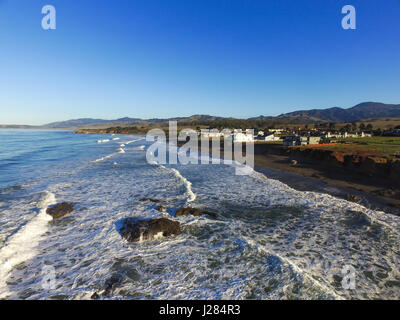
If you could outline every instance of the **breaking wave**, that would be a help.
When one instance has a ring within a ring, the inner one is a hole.
[[[34,257],[37,253],[35,249],[39,243],[43,234],[47,231],[48,222],[52,220],[51,216],[46,214],[46,210],[50,205],[55,204],[56,199],[54,194],[46,190],[38,206],[39,214],[35,217],[10,238],[0,250],[0,298],[7,295],[7,286],[6,281],[8,278],[10,271],[17,265]]]
[[[181,174],[177,169],[172,168],[169,170],[173,171],[176,176],[180,179],[181,179],[186,188],[186,192],[187,200],[188,203],[192,202],[196,200],[196,196],[192,190],[192,183],[189,181],[184,177]]]

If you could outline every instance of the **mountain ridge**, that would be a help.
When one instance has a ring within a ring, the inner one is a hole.
[[[287,120],[291,120],[311,122],[325,121],[334,122],[353,122],[367,119],[389,117],[396,117],[400,116],[400,104],[387,104],[376,102],[364,102],[347,109],[336,107],[321,109],[301,110],[279,115],[274,119]]]

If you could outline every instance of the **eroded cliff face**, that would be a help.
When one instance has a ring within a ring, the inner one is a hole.
[[[348,153],[339,151],[327,150],[316,148],[286,148],[286,154],[298,158],[302,158],[314,161],[317,161],[323,164],[344,167],[360,172],[372,177],[378,175],[386,178],[392,181],[396,184],[400,186],[400,159],[390,159],[366,152],[356,153]]]
[[[113,132],[109,132],[108,129],[79,129],[75,131],[75,133],[82,134],[100,134],[115,133]]]

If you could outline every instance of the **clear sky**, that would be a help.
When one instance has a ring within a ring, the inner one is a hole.
[[[42,124],[54,121],[86,117],[113,119],[126,116],[142,118],[184,116],[195,114],[207,114],[245,118],[260,115],[276,115],[302,108],[350,107],[363,101],[377,101],[387,103],[400,103],[400,0],[140,0],[0,0],[0,124]],[[357,14],[357,30],[343,30],[341,26],[342,7],[347,4],[355,6]],[[42,7],[47,4],[55,5],[57,29],[44,31],[41,26]]]

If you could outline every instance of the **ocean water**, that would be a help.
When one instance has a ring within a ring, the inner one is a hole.
[[[140,135],[83,135],[58,131],[0,130],[0,299],[89,299],[96,292],[101,299],[400,299],[399,249],[400,217],[373,210],[322,193],[297,191],[280,182],[256,172],[248,176],[235,175],[235,165],[166,165],[148,164],[144,155],[150,144]],[[159,217],[163,215],[182,223],[183,232],[179,236],[132,244],[126,242],[118,232],[118,224],[126,217]],[[64,201],[75,203],[75,212],[54,221],[45,213],[47,206]],[[206,216],[172,217],[174,209],[188,205],[219,213],[216,219]],[[159,198],[170,210],[166,213],[157,212],[155,203],[140,201],[144,198]],[[346,265],[355,274],[346,274]],[[354,283],[353,289],[349,289],[348,283]]]

